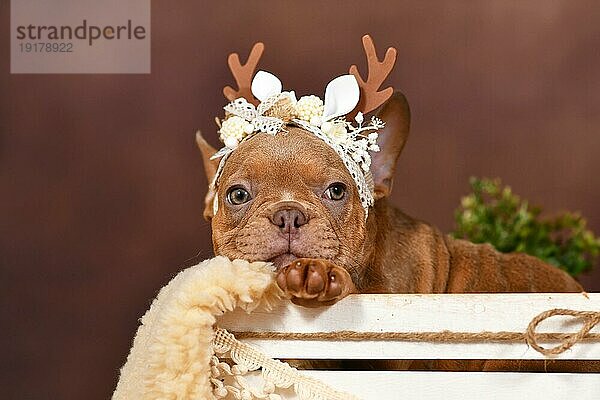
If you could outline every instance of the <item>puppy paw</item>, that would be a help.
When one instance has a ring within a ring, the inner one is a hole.
[[[295,261],[280,270],[277,276],[277,283],[284,292],[291,297],[292,302],[296,304],[308,307],[316,307],[334,304],[351,293],[357,292],[348,271],[326,260],[318,259],[302,258]]]

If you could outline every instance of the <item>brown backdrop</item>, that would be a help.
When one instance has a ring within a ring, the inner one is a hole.
[[[211,255],[209,227],[201,218],[205,180],[193,138],[198,127],[216,144],[213,116],[221,114],[223,85],[233,83],[225,64],[228,51],[247,53],[255,40],[265,41],[266,51],[260,66],[276,73],[288,87],[302,93],[321,93],[326,83],[355,63],[364,68],[360,36],[369,31],[380,46],[396,45],[400,60],[389,82],[407,94],[413,110],[412,135],[399,164],[393,200],[406,211],[450,231],[453,213],[470,175],[501,177],[518,193],[553,212],[565,209],[582,211],[595,231],[600,233],[600,188],[598,181],[600,138],[600,7],[596,1],[390,2],[372,1],[307,2],[277,1],[246,2],[156,1],[152,4],[152,73],[148,75],[9,75],[9,1],[0,1],[0,90],[1,276],[2,338],[7,347],[2,356],[3,399],[106,399],[112,391],[139,318],[159,288],[184,266]],[[600,269],[582,278],[589,290],[600,290]]]

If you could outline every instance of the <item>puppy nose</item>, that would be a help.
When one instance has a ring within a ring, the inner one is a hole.
[[[276,211],[271,217],[271,221],[274,225],[278,226],[283,233],[293,233],[300,227],[308,222],[308,219],[304,213],[300,210],[296,208],[286,208]]]

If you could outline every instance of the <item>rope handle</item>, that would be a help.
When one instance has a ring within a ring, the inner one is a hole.
[[[535,350],[546,356],[554,356],[564,352],[580,341],[600,341],[600,333],[590,333],[592,329],[600,323],[600,311],[579,311],[567,309],[552,309],[543,312],[534,317],[529,324],[525,332],[509,332],[505,331],[495,332],[484,331],[480,332],[455,332],[446,330],[437,332],[359,332],[343,330],[344,331],[298,333],[278,332],[231,332],[237,339],[298,340],[336,340],[349,341],[372,340],[385,340],[431,342],[445,343],[454,342],[517,342],[524,341]],[[579,331],[574,333],[537,333],[536,329],[541,322],[553,316],[569,316],[583,320],[583,325]],[[540,345],[538,341],[561,341],[556,347],[545,348]]]

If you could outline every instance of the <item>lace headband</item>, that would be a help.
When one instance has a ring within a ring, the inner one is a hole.
[[[282,91],[283,85],[276,76],[265,71],[259,71],[248,85],[264,47],[261,43],[257,43],[253,48],[246,64],[242,66],[236,53],[229,56],[229,65],[240,89],[236,92],[230,87],[224,88],[224,93],[231,102],[224,107],[226,116],[219,127],[220,139],[224,145],[211,159],[220,159],[212,184],[212,188],[216,191],[221,173],[228,158],[241,143],[261,133],[273,135],[286,131],[286,126],[296,126],[311,133],[331,147],[341,159],[354,180],[366,218],[369,209],[373,204],[373,179],[370,171],[371,153],[381,150],[377,144],[378,130],[384,127],[384,122],[374,116],[365,124],[363,113],[372,111],[388,99],[394,90],[390,87],[382,91],[377,90],[391,70],[396,58],[396,50],[389,47],[382,63],[378,60],[372,39],[366,34],[363,41],[369,68],[368,80],[363,81],[354,65],[350,68],[351,74],[336,77],[326,86],[324,100],[314,95],[303,96],[298,100],[294,91]],[[218,199],[215,195],[213,210],[215,214],[218,210]],[[354,114],[354,125],[347,118]]]

